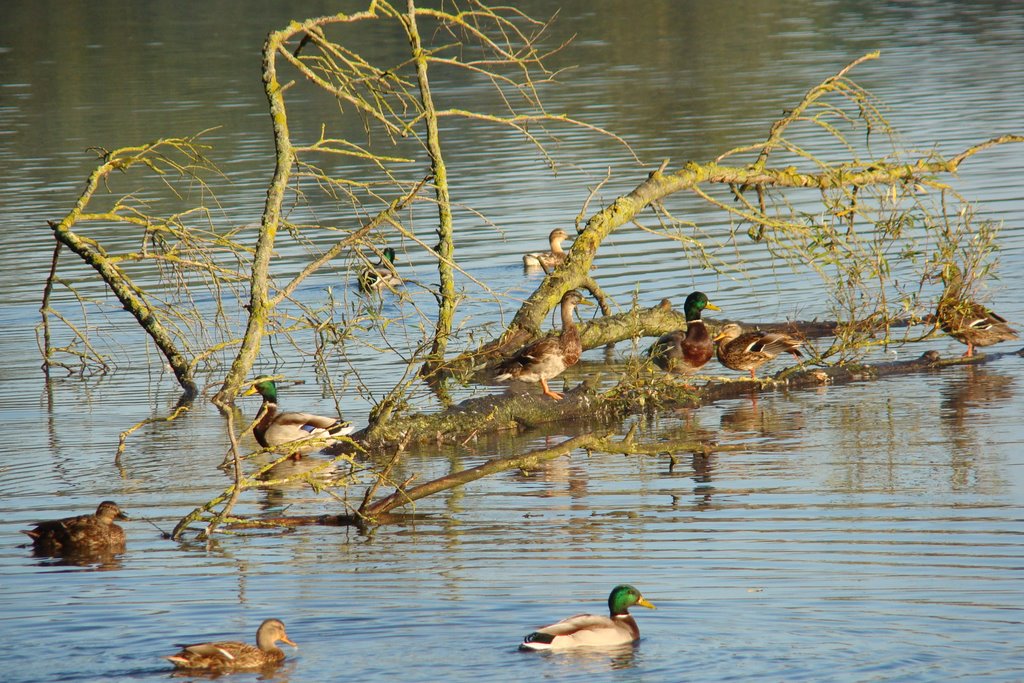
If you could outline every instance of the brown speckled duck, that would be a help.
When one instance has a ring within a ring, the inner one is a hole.
[[[509,380],[514,379],[526,382],[539,382],[544,394],[556,400],[561,400],[563,395],[550,389],[546,381],[559,375],[567,368],[577,363],[582,351],[581,341],[572,315],[577,306],[590,305],[578,292],[572,289],[562,297],[560,304],[562,331],[558,337],[546,337],[529,344],[496,366],[494,378],[500,380]]]
[[[756,379],[755,369],[782,353],[790,353],[797,361],[801,356],[800,348],[801,340],[785,334],[756,331],[744,333],[740,325],[733,323],[729,323],[722,327],[713,340],[717,344],[716,349],[717,358],[724,366],[734,370],[749,372],[752,379]]]
[[[688,328],[669,333],[659,338],[647,351],[647,355],[659,368],[675,374],[688,375],[694,374],[709,361],[714,354],[714,343],[701,317],[703,309],[720,310],[718,306],[712,304],[704,293],[697,291],[690,294],[684,302],[684,312]]]
[[[253,433],[258,443],[265,449],[296,441],[311,439],[328,439],[333,436],[342,436],[351,433],[354,428],[351,423],[336,418],[301,412],[280,412],[278,408],[277,385],[268,375],[255,378],[253,385],[242,395],[246,396],[259,393],[263,399],[258,418],[253,427]],[[334,441],[329,440],[320,444],[296,448],[292,454],[297,458],[334,444]]]
[[[969,357],[973,356],[975,347],[982,347],[1019,338],[1016,330],[1010,327],[1006,319],[978,303],[965,298],[962,273],[955,265],[949,264],[943,269],[942,276],[945,286],[937,307],[936,319],[942,330],[955,339],[967,345],[967,350],[963,355]]]
[[[221,672],[248,669],[256,669],[280,664],[285,658],[285,653],[277,646],[277,642],[283,642],[297,649],[297,645],[288,638],[283,622],[277,619],[267,619],[260,626],[256,634],[257,646],[237,641],[212,642],[189,645],[176,645],[182,649],[178,653],[163,657],[179,668]]]
[[[567,255],[562,247],[562,243],[570,237],[567,232],[562,229],[555,229],[549,235],[549,244],[550,250],[545,252],[536,252],[524,254],[523,259],[524,266],[528,268],[542,268],[546,271],[550,271],[555,267],[563,263]]]
[[[95,513],[39,523],[32,530],[21,530],[32,539],[34,549],[38,554],[57,555],[72,553],[120,553],[125,551],[125,532],[114,520],[127,520],[128,516],[113,501],[103,501],[98,507]]]
[[[610,594],[608,600],[610,615],[580,614],[541,628],[525,637],[520,646],[520,650],[560,650],[581,647],[615,647],[635,643],[640,637],[638,625],[628,611],[629,607],[636,605],[654,609],[654,605],[645,599],[637,589],[630,585],[622,584],[615,587]]]

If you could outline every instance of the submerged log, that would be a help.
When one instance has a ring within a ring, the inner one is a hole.
[[[930,350],[915,358],[871,364],[851,363],[816,367],[796,366],[782,370],[771,377],[755,379],[700,375],[682,381],[653,368],[623,379],[609,389],[600,392],[593,381],[585,381],[568,391],[562,401],[552,401],[538,394],[534,387],[526,388],[527,392],[472,398],[439,413],[413,415],[369,428],[352,436],[369,449],[387,449],[402,443],[460,443],[480,433],[505,430],[520,430],[548,423],[585,420],[611,421],[626,415],[659,408],[695,407],[720,400],[750,395],[751,391],[766,392],[879,379],[886,377],[972,364],[985,364],[1012,355],[1024,355],[1023,350],[1012,352],[993,353],[969,357],[943,357],[936,351]],[[697,381],[705,382],[699,387],[692,386]],[[774,329],[767,324],[760,329]]]
[[[773,377],[760,379],[711,377],[703,387],[694,389],[664,374],[631,377],[600,394],[585,382],[566,394],[564,401],[548,401],[535,396],[492,396],[469,400],[440,414],[415,416],[388,426],[397,430],[404,426],[402,446],[415,440],[449,442],[469,437],[486,428],[516,428],[521,425],[579,419],[584,415],[591,417],[642,411],[656,404],[660,407],[694,407],[725,399],[748,396],[751,391],[766,392],[879,379],[919,372],[935,372],[952,367],[987,364],[1009,356],[1024,356],[1024,350],[945,359],[932,349],[913,359],[872,364],[851,364],[806,368],[798,366],[781,371]],[[513,469],[528,470],[578,449],[629,454],[669,454],[674,463],[675,453],[688,452],[700,457],[719,451],[747,447],[742,445],[724,446],[687,434],[684,438],[641,443],[634,438],[634,429],[622,439],[612,439],[615,429],[609,428],[571,438],[554,446],[511,457],[491,459],[475,467],[451,473],[416,486],[398,485],[392,492],[372,502],[367,495],[360,509],[341,514],[278,516],[247,520],[234,519],[224,525],[230,528],[289,527],[315,525],[367,527],[371,525],[408,522],[423,518],[421,514],[393,512],[397,509],[434,494],[466,484],[492,474]],[[383,448],[391,437],[385,432],[362,436],[367,446]],[[415,439],[417,429],[423,438]]]

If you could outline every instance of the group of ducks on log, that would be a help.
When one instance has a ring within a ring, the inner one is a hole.
[[[713,337],[700,317],[704,309],[722,310],[700,292],[694,292],[688,296],[684,305],[686,328],[663,335],[647,351],[646,355],[658,367],[670,373],[686,376],[696,373],[714,356],[727,368],[748,373],[756,380],[756,369],[783,353],[790,353],[798,362],[801,356],[801,339],[781,332],[746,331],[734,323],[724,324]],[[564,395],[551,389],[547,382],[578,362],[582,349],[579,333],[574,323],[574,312],[577,307],[590,304],[577,291],[569,291],[560,299],[561,333],[556,337],[546,337],[525,346],[493,367],[493,377],[498,380],[515,380],[540,384],[543,394],[557,401]],[[972,356],[976,347],[986,346],[1017,338],[1017,334],[1002,317],[983,306],[962,297],[962,276],[954,266],[948,266],[943,273],[945,288],[936,312],[936,319],[942,330],[968,347],[965,356]],[[543,268],[547,273],[563,263],[567,255],[561,244],[570,237],[563,229],[555,229],[549,235],[549,251],[523,254],[523,264],[528,268]],[[380,265],[359,273],[360,286],[367,282],[378,288],[391,287],[402,281],[394,270],[394,249],[386,248]]]
[[[781,353],[787,352],[799,359],[801,340],[782,333],[754,331],[744,333],[739,324],[724,325],[717,336],[712,337],[700,316],[704,309],[719,310],[702,292],[692,292],[683,305],[688,327],[662,336],[647,351],[647,357],[660,368],[674,374],[693,375],[716,354],[720,362],[728,368],[749,372],[752,378],[756,378],[756,369]],[[564,395],[550,389],[548,382],[578,361],[582,350],[581,340],[573,316],[576,307],[589,304],[577,291],[571,290],[563,296],[560,303],[561,333],[556,337],[546,337],[529,344],[498,364],[493,371],[496,380],[516,380],[540,384],[543,394],[559,401]]]
[[[711,336],[700,316],[705,309],[722,310],[711,303],[703,292],[690,293],[684,304],[684,313],[687,325],[686,329],[674,331],[660,337],[647,351],[647,355],[659,368],[675,374],[691,375],[697,372],[715,355],[722,364],[730,369],[749,372],[751,377],[756,379],[756,369],[783,352],[791,353],[798,360],[802,355],[799,350],[802,341],[787,334],[756,331],[744,332],[739,325],[732,323],[723,326],[716,336]]]

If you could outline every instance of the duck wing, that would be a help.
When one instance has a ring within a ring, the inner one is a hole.
[[[528,345],[509,358],[498,364],[495,369],[495,378],[500,379],[509,379],[518,378],[541,370],[555,358],[561,359],[561,348],[559,339],[555,337],[547,337]]]
[[[557,649],[584,646],[617,646],[631,643],[639,639],[639,631],[634,620],[627,614],[614,619],[605,616],[590,614],[579,614],[542,628],[528,635],[521,645],[521,649],[536,650]]]
[[[781,333],[759,333],[753,335],[742,348],[745,352],[759,353],[774,357],[782,353],[791,353],[798,357],[802,355],[799,350],[800,340]]]

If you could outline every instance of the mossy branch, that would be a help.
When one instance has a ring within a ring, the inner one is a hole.
[[[579,232],[564,263],[553,270],[521,306],[505,330],[497,339],[465,352],[448,363],[446,368],[455,373],[461,373],[512,352],[541,334],[543,322],[567,290],[587,286],[594,259],[603,241],[618,228],[635,221],[642,212],[652,206],[661,210],[661,201],[674,194],[688,191],[745,222],[767,226],[783,234],[801,229],[793,223],[769,217],[764,201],[765,192],[786,189],[814,189],[824,194],[837,189],[855,195],[858,188],[927,185],[943,188],[934,178],[939,175],[956,173],[963,162],[974,155],[993,146],[1024,141],[1024,135],[1003,135],[973,146],[948,160],[933,155],[907,163],[874,162],[825,165],[819,172],[803,171],[794,166],[775,168],[766,166],[768,153],[783,142],[782,133],[822,96],[838,89],[851,91],[856,99],[862,96],[845,79],[850,69],[878,55],[871,53],[855,61],[807,93],[799,105],[773,125],[767,141],[759,145],[731,150],[712,161],[704,163],[690,162],[669,173],[664,163],[630,192],[617,198],[590,218]],[[755,188],[761,201],[759,207],[742,200],[737,207],[712,199],[704,187]],[[759,150],[758,162],[746,166],[727,166],[719,161],[737,152]],[[636,329],[661,329],[658,310],[652,309],[641,313],[631,324]],[[814,262],[815,254],[804,253],[801,246],[794,246],[800,253],[801,260]]]
[[[159,175],[171,172],[193,176],[193,166],[203,163],[201,149],[195,137],[162,139],[147,145],[123,148],[103,153],[103,162],[90,173],[85,188],[71,211],[61,221],[49,223],[56,240],[70,249],[98,273],[123,306],[138,322],[164,356],[185,392],[186,400],[191,401],[198,393],[188,358],[177,346],[174,337],[161,320],[162,310],[150,303],[140,289],[117,264],[117,257],[111,257],[96,241],[75,233],[74,228],[79,221],[88,216],[85,211],[98,190],[114,171],[125,171],[137,165],[143,165]],[[186,164],[177,162],[169,155],[176,152],[185,155]],[[47,285],[48,292],[56,270],[52,268],[51,277]]]

